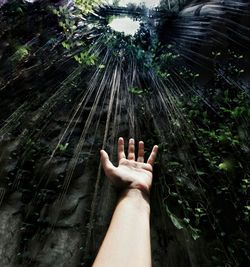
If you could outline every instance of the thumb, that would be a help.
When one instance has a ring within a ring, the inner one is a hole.
[[[108,172],[114,169],[115,168],[114,166],[109,159],[109,157],[107,153],[105,152],[107,151],[102,150],[100,151],[101,159],[101,163],[104,170],[107,175],[107,171]]]

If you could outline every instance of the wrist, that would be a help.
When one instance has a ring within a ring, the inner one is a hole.
[[[149,193],[147,193],[142,190],[138,188],[128,188],[121,191],[120,195],[123,196],[139,199],[144,198],[142,199],[148,200],[149,203]]]
[[[144,192],[139,189],[133,188],[129,188],[131,189],[126,189],[121,192],[120,194],[119,201],[126,200],[136,207],[141,210],[142,209],[148,211],[146,212],[150,212],[150,201],[149,194],[148,194]]]

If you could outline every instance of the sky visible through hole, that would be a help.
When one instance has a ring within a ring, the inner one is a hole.
[[[140,21],[133,20],[132,18],[125,16],[123,17],[117,17],[113,19],[109,25],[113,30],[117,31],[122,32],[126,35],[133,35],[139,30],[140,26]]]
[[[113,30],[117,31],[122,32],[126,35],[133,35],[139,30],[140,26],[140,21],[133,20],[132,18],[125,16],[123,17],[118,17],[113,19],[109,25]],[[149,0],[143,1],[137,0],[133,1],[125,0],[120,0],[119,2],[119,6],[126,6],[129,4],[138,4],[136,5],[144,4],[149,8],[153,8],[159,5],[160,4],[160,0]],[[114,0],[108,0],[109,5],[114,3]]]
[[[152,8],[158,6],[160,4],[160,0],[146,0],[142,1],[138,0],[130,1],[132,0],[120,0],[119,2],[119,6],[126,6],[128,4],[134,4],[138,5],[141,4],[145,4],[148,8]],[[114,2],[114,0],[108,0],[106,1],[110,4],[113,4]]]

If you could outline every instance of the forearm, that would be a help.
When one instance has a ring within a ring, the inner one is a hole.
[[[151,257],[150,234],[150,210],[149,201],[138,189],[132,189],[122,194],[119,200],[112,218],[110,226],[94,264],[93,267],[128,267],[126,266],[135,267],[151,267]]]

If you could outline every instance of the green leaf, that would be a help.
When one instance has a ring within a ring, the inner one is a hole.
[[[196,240],[200,237],[200,230],[192,227],[190,224],[186,227],[186,226],[183,220],[180,219],[169,210],[168,206],[166,206],[166,211],[175,227],[180,230],[186,228],[187,230],[195,241]],[[186,224],[189,223],[189,219],[185,218]]]
[[[140,94],[144,93],[144,90],[140,88],[136,87],[131,87],[127,89],[129,90],[128,91],[133,94],[138,95],[142,95]]]
[[[27,46],[21,46],[17,49],[16,53],[15,53],[13,58],[15,59],[13,60],[20,61],[22,60],[29,55],[29,51]]]
[[[64,152],[67,148],[69,144],[69,143],[64,144],[66,145],[61,144],[60,143],[58,147],[59,151]]]
[[[167,165],[174,166],[180,166],[181,164],[179,162],[171,161],[167,163],[169,164]]]
[[[70,44],[64,41],[63,43],[62,41],[62,46],[66,49],[68,49],[66,50],[70,49]]]
[[[171,213],[170,218],[171,220],[174,225],[177,229],[183,229],[184,228],[183,225],[182,221],[174,215],[172,214]]]
[[[166,205],[166,209],[167,213],[169,216],[172,222],[177,229],[179,229],[179,230],[184,228],[184,224],[181,219],[180,219],[172,213],[170,211]]]
[[[206,175],[206,173],[202,171],[196,171],[196,174],[200,176],[202,175]]]
[[[198,229],[194,228],[190,225],[189,224],[187,228],[189,232],[194,240],[197,240],[200,236],[201,231]]]
[[[103,69],[107,66],[101,64],[101,65],[98,66],[99,69]]]
[[[232,171],[234,166],[233,167],[233,162],[229,160],[225,160],[224,162],[219,164],[218,167],[220,170],[227,171]]]

